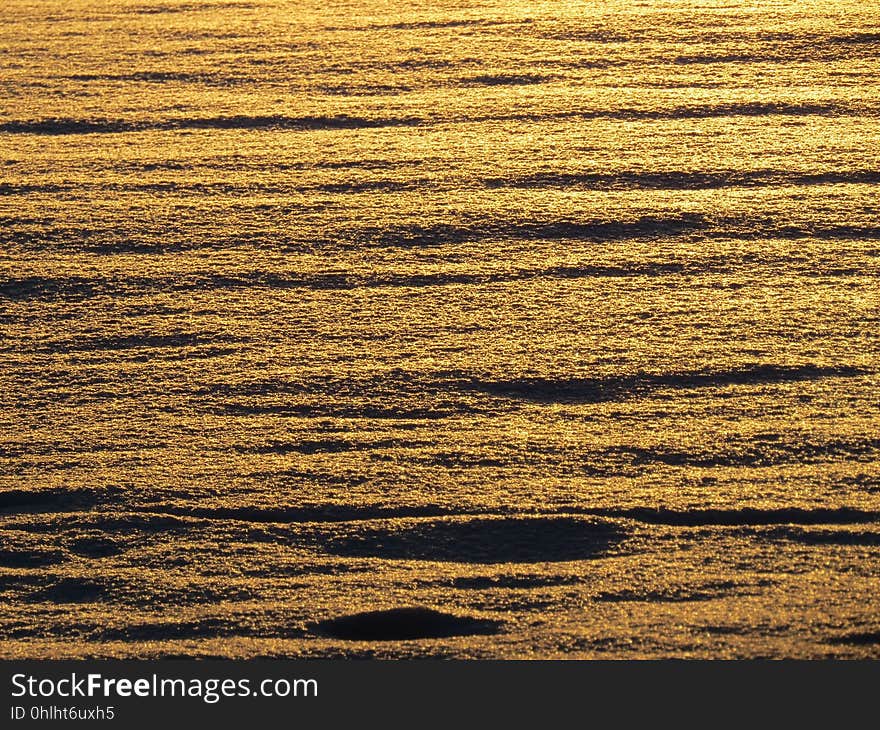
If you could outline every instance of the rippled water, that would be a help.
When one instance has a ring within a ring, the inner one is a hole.
[[[458,657],[877,656],[880,643],[877,604],[880,486],[877,380],[880,249],[880,12],[869,3],[708,0],[393,3],[7,0],[0,18],[0,531],[0,632],[3,656],[453,656]],[[351,612],[422,605],[461,617],[460,636],[387,641],[329,637],[321,627]]]

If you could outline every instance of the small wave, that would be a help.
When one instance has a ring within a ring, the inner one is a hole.
[[[461,79],[461,84],[467,86],[517,86],[542,84],[552,80],[551,77],[537,74],[483,74],[467,77]]]
[[[301,405],[282,403],[255,404],[238,402],[228,402],[206,407],[206,411],[222,416],[243,417],[272,415],[281,417],[300,418],[329,418],[395,420],[443,420],[482,412],[476,408],[463,403],[439,404],[435,406],[427,406],[423,404],[403,405],[404,404],[391,405],[344,403],[310,403]]]
[[[29,184],[22,184],[0,183],[0,196],[25,195],[36,193],[53,193],[66,192],[72,190],[75,186],[71,183]]]
[[[871,523],[880,521],[880,512],[845,507],[837,508],[797,508],[793,507],[764,509],[758,508],[724,509],[700,509],[680,510],[661,508],[636,507],[632,508],[587,508],[581,511],[586,514],[612,518],[624,518],[651,524],[688,527],[705,526],[739,526],[762,525],[810,525]]]
[[[16,301],[42,300],[80,301],[102,296],[127,296],[136,291],[152,291],[175,289],[173,281],[136,277],[119,279],[107,278],[91,278],[74,276],[60,277],[35,276],[24,278],[15,278],[0,280],[0,298]]]
[[[784,57],[770,56],[762,54],[736,53],[728,54],[697,54],[676,56],[672,62],[677,65],[694,65],[717,64],[734,63],[738,64],[757,63],[767,63],[768,61],[785,60]],[[786,60],[791,60],[790,57]]]
[[[617,591],[607,591],[594,595],[593,600],[601,602],[646,602],[650,603],[665,602],[675,603],[684,602],[695,602],[713,600],[730,596],[741,596],[750,593],[751,586],[742,586],[732,581],[720,581],[707,583],[699,586],[681,586],[669,587],[652,590],[643,590],[625,589]]]
[[[828,102],[798,103],[765,101],[701,105],[650,109],[646,108],[590,109],[545,113],[519,113],[473,117],[436,121],[467,122],[518,121],[535,123],[567,119],[576,120],[659,121],[670,120],[703,119],[746,116],[844,116],[853,115],[874,117],[879,113],[876,106],[854,103]]]
[[[457,589],[479,591],[497,589],[514,590],[540,588],[579,584],[582,580],[580,577],[567,575],[495,575],[491,576],[473,576],[457,577],[450,581],[439,581],[443,585],[448,585]]]
[[[326,547],[329,539],[331,553],[349,556],[444,560],[483,563],[576,560],[605,550],[629,534],[619,520],[673,527],[739,527],[747,530],[730,534],[816,544],[870,546],[880,544],[880,533],[871,530],[801,529],[810,526],[880,524],[880,512],[851,507],[689,508],[564,506],[557,509],[537,509],[526,515],[505,508],[432,504],[397,505],[379,504],[362,505],[338,503],[294,505],[205,506],[193,503],[161,503],[124,506],[121,512],[93,511],[94,506],[119,502],[112,489],[72,496],[67,502],[54,493],[48,498],[16,497],[13,504],[0,502],[0,508],[28,512],[71,512],[52,523],[28,526],[29,531],[54,532],[63,524],[72,536],[74,529],[88,529],[89,545],[68,544],[72,552],[93,557],[118,553],[126,548],[111,536],[143,532],[147,534],[205,529],[220,523],[231,530],[230,523],[315,526],[315,531],[281,532],[274,528],[262,539],[288,541],[292,539]],[[455,587],[475,589],[532,587],[531,582],[489,578],[455,580]],[[568,584],[568,577],[546,585]],[[322,525],[330,525],[329,538]]]
[[[195,394],[218,394],[251,398],[262,396],[307,393],[325,395],[332,393],[345,394],[364,392],[375,394],[410,394],[422,396],[430,394],[441,394],[455,387],[454,379],[463,377],[462,371],[442,371],[432,375],[416,373],[404,368],[394,368],[388,371],[366,375],[312,374],[302,378],[290,379],[274,377],[250,380],[225,380],[204,383],[204,387]]]
[[[880,44],[880,33],[872,32],[854,32],[849,34],[829,36],[828,41],[832,43],[847,45]]]
[[[275,116],[246,116],[242,115],[210,118],[187,118],[165,121],[156,123],[155,129],[265,129],[288,130],[327,130],[340,129],[344,130],[387,127],[414,126],[421,124],[421,120],[414,118],[397,117],[379,118],[354,117],[345,115],[331,116],[309,116],[299,117]]]
[[[825,529],[806,529],[799,527],[788,525],[764,530],[751,531],[749,535],[762,539],[781,540],[806,545],[864,546],[880,546],[880,532],[864,530],[838,529],[831,530]]]
[[[396,439],[381,439],[370,441],[357,441],[346,439],[337,439],[303,440],[296,442],[273,442],[265,444],[235,446],[235,450],[245,453],[268,454],[280,454],[299,453],[306,454],[329,453],[339,453],[353,451],[368,451],[386,449],[411,448],[419,448],[429,445],[429,441],[415,441],[414,440]]]
[[[665,275],[727,270],[725,266],[717,262],[694,262],[687,264],[676,262],[658,262],[650,264],[612,265],[555,266],[545,268],[473,273],[453,272],[364,274],[357,273],[280,274],[261,272],[252,272],[221,276],[197,277],[185,283],[168,282],[167,288],[179,290],[186,289],[199,290],[251,288],[282,289],[347,290],[378,288],[416,288],[500,283],[528,279],[546,278],[551,279],[610,278]]]
[[[222,10],[237,10],[252,9],[258,6],[250,2],[238,0],[231,0],[227,2],[209,2],[166,4],[138,5],[128,7],[120,11],[128,14],[141,15],[168,14],[194,12],[208,12]]]
[[[624,171],[617,173],[573,173],[553,172],[486,178],[474,182],[491,189],[674,190],[690,190],[855,184],[880,184],[880,170],[833,171],[818,173],[797,173],[779,170],[731,171],[714,172],[652,171]],[[67,193],[73,191],[97,190],[107,192],[189,195],[210,195],[281,194],[323,192],[333,194],[395,193],[436,187],[437,183],[429,177],[399,180],[387,179],[347,180],[343,182],[302,184],[249,182],[245,183],[174,180],[151,182],[58,182],[38,184],[0,183],[0,196]],[[330,163],[312,166],[333,169],[386,169],[394,166],[377,162]],[[183,169],[179,164],[141,166],[140,170]],[[304,165],[296,166],[278,165],[272,169],[309,169]]]
[[[79,339],[73,342],[62,343],[54,346],[53,350],[66,352],[79,351],[100,351],[104,350],[117,351],[136,349],[170,348],[191,347],[204,342],[208,339],[203,335],[188,333],[178,333],[176,334],[138,334],[124,335],[87,339]]]
[[[127,73],[115,74],[111,73],[89,74],[84,73],[74,74],[64,77],[69,80],[88,82],[96,81],[162,83],[174,82],[192,84],[201,84],[215,86],[227,86],[248,83],[255,83],[255,79],[242,76],[233,76],[214,73],[199,73],[179,71],[166,71],[144,70]]]
[[[326,183],[313,186],[312,190],[337,194],[355,194],[377,192],[389,193],[400,192],[417,189],[424,189],[431,182],[425,179],[405,181],[383,180],[362,181],[339,183]]]
[[[10,121],[0,124],[0,131],[12,134],[61,135],[138,132],[143,131],[162,131],[208,129],[230,130],[234,129],[255,130],[341,130],[418,125],[422,121],[414,118],[372,118],[343,116],[317,116],[291,117],[278,115],[254,116],[239,115],[235,116],[202,117],[139,121],[131,120],[56,118],[51,119]]]
[[[406,506],[327,504],[323,505],[256,507],[252,506],[234,507],[202,507],[195,505],[155,505],[131,508],[136,512],[142,512],[154,515],[170,515],[182,517],[215,520],[233,520],[260,523],[308,523],[361,521],[366,520],[435,517],[462,515],[462,511],[455,508],[438,505],[422,505]]]
[[[406,21],[388,24],[374,24],[369,26],[370,29],[418,30],[429,29],[437,29],[471,27],[481,27],[501,25],[510,25],[512,21],[508,21],[485,19],[451,19],[447,20]]]
[[[100,534],[103,541],[114,542],[119,548],[125,548],[109,536],[115,532],[127,537],[140,532],[149,535],[171,532],[186,532],[204,524],[197,519],[173,514],[171,510],[161,511],[151,511],[141,508],[125,506],[121,512],[92,511],[82,512],[70,518],[66,518],[56,524],[64,524],[71,531],[76,528],[84,528]],[[48,531],[57,529],[53,526],[44,528]],[[74,545],[71,551],[76,552],[78,546]],[[82,548],[88,555],[89,547]],[[98,551],[96,546],[92,551]]]
[[[89,637],[93,640],[106,641],[160,641],[215,638],[241,636],[280,639],[301,638],[306,634],[303,629],[284,623],[280,623],[268,626],[253,625],[245,621],[240,621],[229,618],[217,618],[208,617],[199,619],[150,622],[136,622],[117,627],[106,627],[98,629]],[[155,602],[150,600],[149,606]]]
[[[487,178],[482,183],[491,188],[557,188],[561,189],[574,188],[617,190],[637,189],[666,190],[716,189],[734,187],[799,186],[846,184],[880,184],[880,170],[831,171],[822,173],[800,173],[778,170],[737,171],[730,170],[713,172],[659,171],[625,171],[617,173],[539,173],[508,178]]]
[[[480,392],[493,397],[545,403],[600,403],[647,397],[661,390],[687,390],[744,385],[771,385],[830,378],[859,377],[870,371],[850,366],[837,366],[756,364],[728,370],[663,373],[648,373],[590,378],[556,378],[524,377],[512,379],[492,379],[460,371],[417,374],[403,371],[393,371],[362,378],[312,377],[288,381],[218,382],[207,384],[192,393],[207,411],[221,415],[241,417],[268,415],[305,418],[325,417],[428,420],[449,418],[469,414],[485,414],[500,406],[495,401],[470,397],[469,393]],[[675,452],[643,453],[642,458],[675,460],[684,457]],[[372,394],[369,402],[361,402],[351,396],[365,393]],[[871,445],[841,444],[838,449],[867,448]]]
[[[704,450],[686,451],[678,449],[633,447],[615,447],[608,452],[631,458],[634,465],[659,464],[678,466],[712,467],[725,466],[740,467],[744,466],[751,467],[768,466],[791,463],[807,464],[821,462],[836,458],[863,459],[880,454],[880,439],[865,438],[857,439],[833,439],[822,442],[797,441],[789,443],[763,441],[757,437],[751,440],[735,444],[730,448],[721,452],[708,452]]]
[[[15,134],[28,134],[53,135],[103,133],[114,133],[132,131],[143,128],[132,122],[104,120],[62,119],[27,120],[20,120],[10,121],[0,124],[0,132]]]
[[[403,85],[375,84],[361,84],[351,83],[349,84],[321,85],[318,89],[323,93],[332,96],[366,97],[381,96],[394,96],[412,91],[412,87]]]
[[[295,169],[308,169],[312,167],[319,169],[331,169],[335,170],[358,169],[376,170],[383,169],[392,169],[405,168],[424,165],[425,161],[417,159],[405,159],[396,160],[363,158],[365,159],[333,160],[326,160],[317,162],[313,164],[297,165]]]
[[[164,358],[215,356],[235,351],[229,348],[222,348],[217,345],[240,344],[245,341],[240,338],[217,332],[179,332],[157,333],[145,332],[139,333],[122,334],[104,337],[48,338],[35,345],[35,351],[53,353],[88,353],[94,355],[100,353],[132,353],[131,357],[138,359],[145,357],[141,351],[162,351],[155,354]],[[119,360],[120,355],[114,354],[114,360]]]
[[[772,235],[781,239],[790,239],[813,238],[821,240],[880,240],[880,226],[842,225],[831,225],[829,226],[801,227],[793,226],[784,226],[771,231]],[[761,235],[759,232],[754,235]]]
[[[362,159],[330,159],[310,161],[283,160],[272,160],[271,171],[285,172],[296,170],[392,170],[422,166],[426,160],[406,158],[397,160],[366,157]],[[135,172],[153,172],[159,170],[195,170],[195,164],[178,161],[154,159],[156,160],[139,160],[113,161],[113,169]],[[264,173],[268,170],[262,161],[236,158],[227,164],[222,161],[218,161],[206,167],[213,172],[218,171],[255,172]]]
[[[532,24],[532,20],[527,18],[520,20],[481,18],[454,18],[450,19],[400,21],[391,23],[385,22],[379,22],[359,25],[337,26],[329,26],[322,29],[326,31],[357,31],[372,32],[384,30],[423,30],[467,28],[484,28],[496,26],[506,26]]]
[[[542,240],[579,240],[602,241],[620,239],[672,235],[706,230],[714,225],[701,214],[681,214],[673,216],[659,216],[647,215],[633,220],[555,221],[531,221],[489,220],[478,224],[466,225],[447,225],[442,224],[427,226],[416,224],[405,226],[361,229],[356,235],[360,241],[368,241],[380,246],[399,247],[431,246],[489,239]]]
[[[553,28],[539,33],[543,37],[554,40],[593,43],[601,43],[614,44],[633,43],[643,39],[642,31],[633,30],[629,33],[623,33],[603,28]]]
[[[669,109],[597,109],[545,114],[512,114],[469,117],[437,117],[430,119],[411,117],[391,117],[315,116],[293,117],[278,115],[195,117],[143,120],[54,118],[33,120],[11,120],[0,124],[0,132],[12,134],[61,135],[209,129],[280,130],[345,130],[455,123],[478,123],[508,121],[540,122],[567,119],[604,119],[624,121],[674,120],[742,116],[841,116],[845,115],[876,116],[877,110],[871,107],[833,103],[744,102],[714,105],[676,107]]]

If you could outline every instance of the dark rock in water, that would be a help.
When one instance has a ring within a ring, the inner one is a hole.
[[[419,521],[364,529],[358,532],[332,537],[325,546],[330,553],[347,556],[480,563],[526,563],[571,561],[597,557],[627,536],[622,526],[610,520],[563,516],[524,516],[517,517]]]
[[[322,621],[314,626],[317,633],[339,639],[371,641],[420,639],[497,633],[501,626],[500,622],[453,615],[422,607],[407,607],[380,611],[365,612]]]

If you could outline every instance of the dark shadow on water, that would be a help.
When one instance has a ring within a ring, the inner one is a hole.
[[[854,632],[830,638],[825,641],[830,644],[863,646],[874,645],[880,644],[880,631],[870,631],[868,632]]]
[[[17,548],[0,549],[0,566],[10,568],[38,568],[60,563],[66,560],[64,553],[58,550],[26,550]]]
[[[29,490],[17,489],[0,492],[0,511],[18,510],[25,511],[60,511],[66,509],[80,509],[93,506],[104,500],[116,491],[108,489],[68,489],[50,488],[46,489]]]
[[[27,596],[27,600],[32,602],[65,603],[89,603],[102,602],[108,597],[109,587],[106,581],[93,578],[65,577]]]
[[[123,554],[126,550],[126,544],[113,536],[96,532],[93,532],[72,538],[66,544],[67,549],[73,554],[89,558],[103,558]]]
[[[445,561],[490,564],[497,563],[529,563],[571,561],[597,557],[625,538],[626,532],[618,525],[608,521],[565,516],[553,517],[525,517],[481,518],[462,520],[423,521],[414,524],[364,528],[358,531],[329,538],[324,549],[333,554],[352,557],[373,557],[389,559]]]
[[[733,385],[756,385],[804,381],[832,377],[856,377],[866,372],[856,367],[840,366],[753,364],[727,370],[680,372],[656,374],[636,373],[631,375],[590,378],[560,378],[526,377],[507,380],[482,380],[474,378],[461,384],[461,388],[476,390],[499,396],[543,402],[561,401],[594,403],[643,396],[662,389],[682,390]]]
[[[422,607],[407,607],[387,610],[352,614],[322,621],[312,627],[315,633],[334,638],[365,641],[406,640],[428,638],[438,638],[498,633],[501,627],[501,622],[454,615]]]

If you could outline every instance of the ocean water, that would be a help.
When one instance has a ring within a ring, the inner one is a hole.
[[[5,0],[0,20],[0,655],[7,657],[161,656],[618,658],[879,656],[880,545],[880,317],[880,7],[858,1],[741,0],[348,2],[160,0]],[[415,605],[457,617],[416,620],[411,636],[335,632],[334,618]]]

